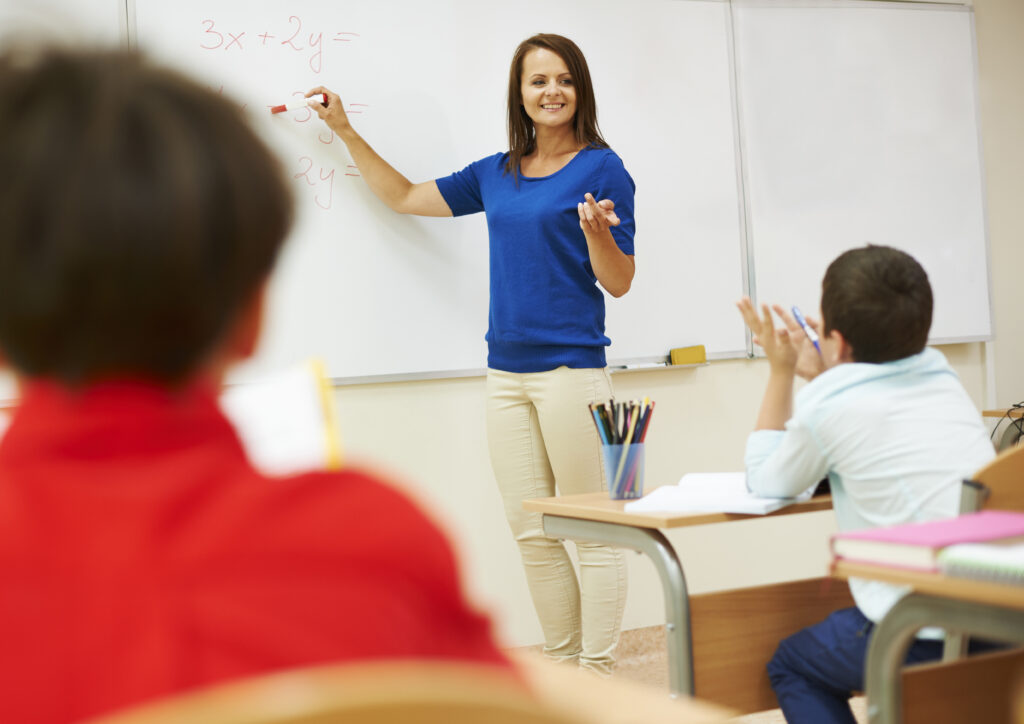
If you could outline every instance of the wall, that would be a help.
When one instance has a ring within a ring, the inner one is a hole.
[[[1021,320],[1024,313],[1024,286],[1020,283],[1021,271],[1024,267],[1024,242],[1021,231],[1020,209],[1024,193],[1024,75],[1019,71],[1024,65],[1024,4],[1017,0],[975,0],[976,31],[978,40],[979,86],[981,105],[981,123],[986,173],[991,272],[996,340],[993,344],[997,405],[1005,406],[1024,400],[1024,338],[1021,334]]]
[[[506,527],[487,455],[484,425],[484,386],[482,377],[346,387],[336,390],[348,460],[382,468],[428,507],[455,538],[472,595],[496,614],[502,639],[511,646],[538,643],[541,638],[514,545]],[[686,471],[741,470],[744,439],[752,426],[768,367],[762,360],[729,360],[695,368],[619,372],[614,378],[617,395],[625,398],[648,395],[659,403],[648,437],[648,484],[673,483]],[[669,534],[685,565],[690,591],[701,592],[823,575],[827,561],[827,537],[835,529],[830,511],[788,519],[753,521],[724,526],[702,526]],[[630,591],[624,622],[626,629],[663,623],[662,591],[650,563],[643,557],[630,555]],[[983,345],[969,344],[943,347],[979,407],[984,395]]]
[[[337,388],[346,453],[351,461],[368,460],[387,470],[432,510],[454,537],[472,595],[495,614],[502,639],[509,645],[533,644],[542,640],[514,547],[506,527],[488,460],[484,427],[484,386],[481,377]],[[1002,406],[1024,398],[1024,342],[1016,333],[1024,306],[1024,292],[1017,282],[1018,270],[1024,267],[1024,247],[1016,227],[1024,184],[1024,78],[1018,71],[1024,64],[1024,4],[1016,0],[975,0],[981,101],[991,252],[994,314],[997,334],[992,360],[986,360],[986,344],[967,344],[942,347],[980,408],[990,394]],[[697,368],[621,372],[614,377],[618,397],[648,395],[659,402],[648,439],[648,484],[675,482],[683,472],[741,469],[744,438],[752,425],[768,369],[761,360],[729,360]],[[705,526],[672,533],[670,537],[684,562],[691,592],[701,592],[822,575],[827,567],[827,537],[835,530],[831,513],[817,513],[795,519],[759,520],[724,526]],[[630,554],[630,591],[624,622],[626,629],[663,623],[662,590],[647,559]],[[987,389],[986,367],[994,368],[995,389]]]

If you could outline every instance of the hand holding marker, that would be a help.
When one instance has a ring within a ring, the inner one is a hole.
[[[327,106],[328,100],[326,93],[319,93],[310,97],[280,105],[272,106],[270,110],[272,114],[282,113],[288,111],[300,110],[309,108],[313,105],[318,103],[323,106]]]
[[[809,325],[797,306],[792,306],[792,313],[797,323],[800,325],[820,356],[822,354],[819,339],[817,333]]]

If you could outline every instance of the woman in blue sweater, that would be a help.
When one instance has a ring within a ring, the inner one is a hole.
[[[625,599],[626,577],[621,550],[579,542],[580,584],[563,544],[544,535],[539,515],[522,510],[523,499],[597,491],[605,487],[599,441],[586,404],[613,396],[605,361],[604,296],[598,285],[616,298],[629,290],[634,274],[633,180],[600,135],[589,71],[581,51],[569,38],[543,33],[521,42],[511,62],[508,96],[509,150],[484,158],[445,178],[413,184],[382,159],[352,128],[338,96],[321,86],[306,94],[327,93],[327,106],[315,105],[318,114],[343,141],[371,190],[395,212],[430,216],[453,216],[485,212],[490,244],[490,320],[488,332],[487,420],[490,455],[512,532],[519,545],[531,594],[544,632],[546,654],[603,674],[611,673]]]

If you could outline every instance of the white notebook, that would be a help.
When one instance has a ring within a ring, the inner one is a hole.
[[[716,472],[712,473],[690,473],[683,475],[678,484],[659,487],[638,500],[625,503],[626,512],[720,512],[763,515],[811,497],[814,486],[793,498],[766,498],[755,495],[747,489],[745,472]]]
[[[1017,537],[983,543],[961,543],[948,546],[938,553],[937,558],[940,570],[948,575],[1024,585],[1024,538]]]
[[[341,465],[341,447],[332,388],[320,360],[311,360],[294,367],[270,374],[254,382],[241,383],[226,387],[220,398],[221,407],[235,428],[253,465],[268,475],[284,475],[315,470],[338,469]]]

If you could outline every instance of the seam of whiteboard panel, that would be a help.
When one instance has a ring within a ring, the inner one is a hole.
[[[986,269],[989,313],[989,320],[988,341],[994,340],[996,332],[996,324],[993,297],[993,288],[990,231],[989,227],[987,187],[981,112],[980,81],[975,15],[973,10],[967,10],[969,17],[969,29],[971,37],[973,82],[975,109],[975,118],[977,134],[977,148],[979,163],[983,234]]]
[[[736,171],[739,196],[738,213],[740,218],[742,275],[744,276],[744,291],[747,296],[756,300],[755,267],[751,210],[750,204],[746,146],[744,142],[742,105],[740,97],[739,75],[740,71],[736,39],[736,25],[734,11],[734,4],[731,0],[727,9],[727,28],[728,50],[730,58],[730,83],[733,109],[734,139],[736,159]],[[745,347],[745,356],[749,358],[754,356],[752,332],[744,325]]]
[[[117,4],[118,10],[119,40],[119,45],[123,48],[130,48],[130,37],[128,25],[128,4],[129,0],[118,0]]]
[[[135,0],[124,0],[125,20],[126,42],[128,47],[135,51],[139,51],[138,43],[136,13],[136,4]]]

